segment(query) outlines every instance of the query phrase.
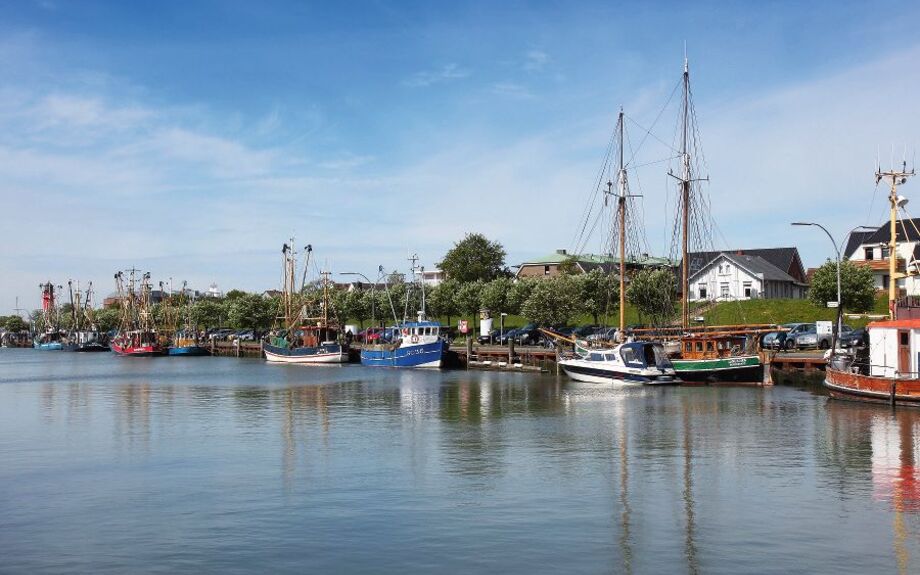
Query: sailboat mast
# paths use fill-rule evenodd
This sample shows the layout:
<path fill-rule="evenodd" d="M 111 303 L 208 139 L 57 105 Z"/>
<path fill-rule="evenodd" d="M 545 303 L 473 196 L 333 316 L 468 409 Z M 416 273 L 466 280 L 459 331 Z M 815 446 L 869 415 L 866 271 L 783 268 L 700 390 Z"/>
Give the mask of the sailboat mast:
<path fill-rule="evenodd" d="M 626 173 L 624 165 L 624 113 L 621 107 L 618 120 L 619 160 L 618 181 L 620 192 L 618 199 L 619 243 L 619 334 L 625 333 L 625 238 L 626 228 L 625 224 L 627 191 L 626 186 Z"/>
<path fill-rule="evenodd" d="M 681 183 L 682 223 L 682 276 L 681 280 L 682 296 L 682 328 L 687 329 L 689 325 L 689 223 L 690 211 L 689 207 L 691 178 L 690 161 L 688 149 L 689 123 L 689 70 L 688 61 L 685 57 L 685 63 L 683 75 L 683 99 L 682 122 L 681 154 L 683 165 L 683 171 Z"/>

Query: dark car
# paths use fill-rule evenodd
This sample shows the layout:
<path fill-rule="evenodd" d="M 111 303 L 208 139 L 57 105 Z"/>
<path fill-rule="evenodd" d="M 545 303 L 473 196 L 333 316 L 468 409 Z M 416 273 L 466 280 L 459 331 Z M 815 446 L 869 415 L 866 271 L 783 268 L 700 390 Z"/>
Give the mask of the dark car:
<path fill-rule="evenodd" d="M 856 349 L 868 347 L 869 339 L 868 331 L 864 328 L 859 328 L 847 333 L 843 333 L 840 338 L 839 345 L 842 348 Z"/>
<path fill-rule="evenodd" d="M 543 334 L 538 328 L 537 324 L 531 323 L 519 329 L 514 338 L 517 343 L 521 345 L 537 345 L 543 338 Z"/>
<path fill-rule="evenodd" d="M 477 339 L 478 343 L 482 345 L 495 343 L 499 342 L 500 333 L 500 329 L 494 329 L 487 335 L 479 335 Z"/>

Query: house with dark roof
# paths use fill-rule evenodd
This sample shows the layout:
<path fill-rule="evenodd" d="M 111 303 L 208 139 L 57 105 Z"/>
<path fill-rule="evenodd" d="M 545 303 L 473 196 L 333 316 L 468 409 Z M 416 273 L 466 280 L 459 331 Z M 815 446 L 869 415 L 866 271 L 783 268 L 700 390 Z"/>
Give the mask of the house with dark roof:
<path fill-rule="evenodd" d="M 782 247 L 780 248 L 740 249 L 720 251 L 692 252 L 687 256 L 690 262 L 689 272 L 691 276 L 700 271 L 722 253 L 733 253 L 737 255 L 748 255 L 760 257 L 789 275 L 799 282 L 806 283 L 806 273 L 796 247 Z M 682 268 L 678 265 L 678 278 L 682 277 Z"/>
<path fill-rule="evenodd" d="M 872 269 L 875 287 L 880 290 L 888 290 L 890 266 L 889 255 L 890 228 L 887 223 L 874 230 L 851 232 L 847 239 L 847 244 L 842 257 L 856 264 L 865 266 Z M 897 242 L 896 271 L 902 273 L 907 270 L 914 274 L 920 274 L 920 218 L 895 220 Z M 914 276 L 897 279 L 897 287 L 907 295 L 920 295 L 920 278 Z"/>
<path fill-rule="evenodd" d="M 595 269 L 600 269 L 605 273 L 616 273 L 619 269 L 619 258 L 611 255 L 579 254 L 570 254 L 564 249 L 558 249 L 552 254 L 524 262 L 517 266 L 516 278 L 547 277 L 554 277 L 560 274 L 560 267 L 564 262 L 571 261 L 574 267 L 574 274 L 589 273 Z M 627 258 L 625 264 L 626 268 L 630 270 L 652 267 L 670 267 L 674 264 L 664 258 L 658 258 L 645 255 L 638 258 Z"/>
<path fill-rule="evenodd" d="M 757 298 L 776 299 L 780 298 L 801 299 L 806 297 L 807 284 L 761 256 L 734 252 L 720 252 L 697 270 L 691 273 L 689 280 L 690 290 L 689 301 L 713 300 L 720 301 L 756 299 Z M 804 270 L 800 276 L 804 279 Z"/>

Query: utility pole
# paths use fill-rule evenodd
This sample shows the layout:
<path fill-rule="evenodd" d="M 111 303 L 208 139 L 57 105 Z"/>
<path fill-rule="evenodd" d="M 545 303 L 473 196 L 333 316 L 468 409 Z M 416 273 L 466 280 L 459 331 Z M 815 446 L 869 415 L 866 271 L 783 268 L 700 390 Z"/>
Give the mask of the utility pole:
<path fill-rule="evenodd" d="M 906 183 L 907 178 L 915 175 L 915 170 L 906 171 L 906 161 L 903 161 L 901 170 L 891 170 L 883 172 L 879 168 L 876 172 L 876 185 L 884 179 L 890 184 L 889 200 L 890 206 L 890 219 L 889 226 L 890 230 L 889 249 L 889 285 L 888 289 L 889 295 L 889 315 L 892 320 L 896 319 L 897 285 L 897 280 L 913 275 L 906 267 L 903 273 L 897 271 L 897 234 L 896 223 L 898 209 L 907 203 L 907 199 L 899 197 L 897 193 L 897 186 Z"/>

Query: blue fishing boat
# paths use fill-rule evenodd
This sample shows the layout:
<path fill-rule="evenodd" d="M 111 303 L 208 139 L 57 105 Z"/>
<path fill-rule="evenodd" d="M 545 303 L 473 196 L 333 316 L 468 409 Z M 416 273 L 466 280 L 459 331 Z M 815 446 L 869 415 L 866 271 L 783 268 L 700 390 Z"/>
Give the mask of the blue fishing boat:
<path fill-rule="evenodd" d="M 59 333 L 47 333 L 37 337 L 33 341 L 33 348 L 44 351 L 58 351 L 63 349 L 63 342 L 59 339 L 55 340 L 50 338 L 56 337 L 59 338 L 63 335 Z"/>
<path fill-rule="evenodd" d="M 447 343 L 441 336 L 441 326 L 439 322 L 425 320 L 414 322 L 403 322 L 391 331 L 392 336 L 378 343 L 365 346 L 361 351 L 360 357 L 362 365 L 385 367 L 428 367 L 437 368 L 441 367 L 443 357 L 447 349 Z"/>
<path fill-rule="evenodd" d="M 425 271 L 423 267 L 417 267 L 418 256 L 414 255 L 410 257 L 413 280 L 406 291 L 403 321 L 384 331 L 380 340 L 373 344 L 365 344 L 360 353 L 361 365 L 380 367 L 417 367 L 440 368 L 448 346 L 447 341 L 442 336 L 442 327 L 439 322 L 427 320 L 425 309 L 425 296 L 424 283 L 416 281 L 416 271 Z M 418 286 L 421 297 L 420 301 L 421 307 L 417 314 L 417 321 L 406 321 L 406 314 L 409 310 L 413 286 Z M 385 285 L 395 320 L 395 312 L 389 290 L 389 286 Z"/>

